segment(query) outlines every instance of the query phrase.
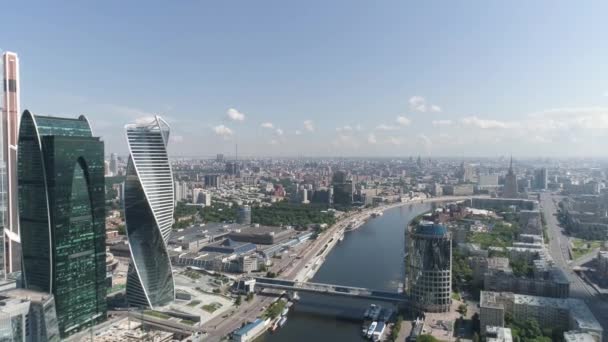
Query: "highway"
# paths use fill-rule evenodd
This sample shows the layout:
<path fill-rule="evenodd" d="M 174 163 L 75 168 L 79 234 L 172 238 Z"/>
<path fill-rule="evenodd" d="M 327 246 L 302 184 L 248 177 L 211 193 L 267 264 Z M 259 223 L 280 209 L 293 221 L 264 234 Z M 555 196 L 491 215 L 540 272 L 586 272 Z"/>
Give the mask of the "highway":
<path fill-rule="evenodd" d="M 548 229 L 548 234 L 550 239 L 549 246 L 549 252 L 557 266 L 563 269 L 567 275 L 570 281 L 570 296 L 584 300 L 604 329 L 603 340 L 608 342 L 608 302 L 599 296 L 593 287 L 588 284 L 582 279 L 572 270 L 573 264 L 571 263 L 569 251 L 569 241 L 558 221 L 557 216 L 559 196 L 549 193 L 541 193 L 541 198 L 540 205 L 545 217 Z"/>
<path fill-rule="evenodd" d="M 413 204 L 465 200 L 471 196 L 446 196 L 442 197 L 415 200 L 395 203 L 380 207 L 367 209 L 346 216 L 330 227 L 307 245 L 298 254 L 297 259 L 286 256 L 282 259 L 277 261 L 279 272 L 278 277 L 288 280 L 307 281 L 310 270 L 322 264 L 324 256 L 317 256 L 324 246 L 328 246 L 324 255 L 328 253 L 349 224 L 354 220 L 360 220 L 368 218 L 372 212 L 385 210 L 400 206 Z M 225 336 L 240 327 L 245 322 L 254 321 L 276 298 L 258 295 L 248 303 L 244 301 L 241 306 L 220 317 L 216 317 L 203 324 L 203 330 L 208 333 L 206 341 L 218 342 Z M 266 290 L 263 292 L 276 293 L 276 291 Z"/>

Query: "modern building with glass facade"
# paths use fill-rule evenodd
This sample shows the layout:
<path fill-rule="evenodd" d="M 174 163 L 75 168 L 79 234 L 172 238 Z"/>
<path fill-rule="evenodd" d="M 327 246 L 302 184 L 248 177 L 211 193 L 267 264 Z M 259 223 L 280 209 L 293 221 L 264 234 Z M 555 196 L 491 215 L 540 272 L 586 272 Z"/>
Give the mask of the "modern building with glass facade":
<path fill-rule="evenodd" d="M 175 290 L 170 259 L 167 249 L 167 244 L 173 223 L 174 205 L 174 189 L 173 177 L 167 151 L 170 127 L 162 118 L 158 116 L 148 122 L 126 125 L 126 133 L 130 154 L 127 166 L 124 194 L 124 207 L 126 227 L 131 255 L 126 290 L 127 300 L 130 306 L 152 308 L 168 304 L 175 299 Z"/>
<path fill-rule="evenodd" d="M 425 221 L 411 228 L 409 235 L 410 245 L 407 265 L 408 269 L 408 277 L 407 281 L 409 294 L 415 308 L 427 312 L 449 312 L 451 303 L 451 285 L 452 255 L 451 236 L 445 226 Z"/>
<path fill-rule="evenodd" d="M 54 294 L 60 335 L 64 337 L 105 320 L 107 310 L 106 301 L 105 202 L 104 159 L 104 143 L 97 137 L 93 137 L 90 125 L 84 116 L 74 119 L 34 115 L 26 110 L 22 116 L 19 134 L 18 157 L 18 181 L 22 255 L 23 261 L 23 282 L 26 289 Z"/>
<path fill-rule="evenodd" d="M 24 289 L 14 289 L 0 293 L 0 341 L 10 341 L 35 342 L 39 341 L 56 342 L 60 342 L 60 336 L 59 332 L 55 305 L 54 296 L 51 294 Z"/>

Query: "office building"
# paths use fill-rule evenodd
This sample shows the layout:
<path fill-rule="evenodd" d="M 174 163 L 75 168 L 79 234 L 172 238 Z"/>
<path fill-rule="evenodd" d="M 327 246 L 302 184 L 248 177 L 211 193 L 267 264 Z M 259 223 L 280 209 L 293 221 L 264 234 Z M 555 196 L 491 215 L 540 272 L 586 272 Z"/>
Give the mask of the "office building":
<path fill-rule="evenodd" d="M 451 235 L 445 226 L 427 221 L 423 221 L 410 229 L 409 236 L 410 245 L 407 264 L 408 270 L 408 289 L 414 306 L 423 311 L 432 312 L 449 312 L 451 303 L 451 292 L 452 248 Z"/>
<path fill-rule="evenodd" d="M 182 201 L 186 201 L 188 197 L 188 184 L 184 181 L 175 181 L 174 184 L 175 199 L 175 203 Z"/>
<path fill-rule="evenodd" d="M 204 178 L 204 186 L 210 188 L 219 188 L 221 185 L 221 179 L 219 175 L 215 174 L 211 175 L 205 175 Z"/>
<path fill-rule="evenodd" d="M 216 157 L 216 161 L 219 162 L 223 162 L 224 160 L 224 154 L 217 154 Z"/>
<path fill-rule="evenodd" d="M 474 188 L 473 184 L 456 184 L 452 185 L 445 185 L 442 192 L 444 195 L 457 196 L 465 196 L 472 195 L 474 192 Z"/>
<path fill-rule="evenodd" d="M 31 290 L 52 293 L 55 299 L 59 329 L 62 338 L 93 324 L 103 321 L 106 317 L 105 189 L 104 176 L 104 143 L 97 137 L 93 137 L 89 122 L 84 116 L 74 119 L 34 115 L 26 110 L 21 119 L 18 150 L 18 172 L 20 219 L 20 226 L 24 228 L 21 235 L 24 287 Z"/>
<path fill-rule="evenodd" d="M 35 342 L 39 341 L 56 342 L 60 341 L 60 337 L 55 304 L 54 296 L 51 294 L 24 289 L 14 289 L 0 293 L 0 341 L 22 341 Z"/>
<path fill-rule="evenodd" d="M 509 292 L 501 292 L 481 291 L 480 304 L 480 324 L 482 333 L 486 332 L 488 326 L 504 327 L 505 315 L 509 314 L 515 321 L 524 322 L 534 318 L 539 324 L 540 328 L 560 329 L 564 331 L 574 330 L 584 332 L 594 336 L 598 342 L 602 340 L 603 329 L 583 300 L 571 298 L 551 298 L 516 294 Z"/>
<path fill-rule="evenodd" d="M 534 188 L 538 190 L 547 190 L 548 186 L 548 176 L 547 169 L 545 168 L 541 168 L 537 170 L 535 170 L 534 181 Z"/>
<path fill-rule="evenodd" d="M 517 178 L 513 170 L 513 168 L 512 157 L 511 159 L 509 169 L 507 174 L 505 178 L 505 182 L 503 190 L 502 198 L 517 198 L 518 196 Z"/>
<path fill-rule="evenodd" d="M 459 180 L 464 183 L 472 182 L 474 179 L 475 175 L 475 171 L 472 165 L 468 164 L 469 163 L 462 162 L 459 170 L 458 173 Z"/>
<path fill-rule="evenodd" d="M 250 225 L 252 223 L 251 214 L 251 207 L 247 205 L 245 205 L 238 208 L 237 223 L 246 225 Z"/>
<path fill-rule="evenodd" d="M 114 176 L 116 176 L 119 174 L 118 169 L 118 157 L 116 153 L 111 153 L 110 157 L 109 168 L 110 173 Z"/>
<path fill-rule="evenodd" d="M 333 204 L 338 205 L 344 206 L 348 206 L 352 205 L 353 201 L 353 196 L 354 188 L 352 180 L 347 179 L 347 173 L 343 171 L 336 171 L 333 175 L 332 179 L 333 197 Z"/>
<path fill-rule="evenodd" d="M 175 289 L 170 259 L 166 247 L 173 223 L 174 203 L 173 177 L 167 151 L 170 131 L 169 126 L 161 117 L 157 116 L 147 123 L 130 124 L 125 127 L 130 154 L 127 167 L 125 187 L 125 200 L 124 209 L 127 234 L 132 258 L 129 266 L 126 291 L 127 300 L 130 306 L 152 308 L 170 303 L 175 299 Z"/>
<path fill-rule="evenodd" d="M 4 237 L 6 246 L 5 251 L 5 258 L 6 272 L 10 273 L 21 270 L 21 254 L 19 243 L 19 221 L 18 216 L 19 212 L 17 195 L 18 191 L 17 184 L 17 139 L 20 110 L 20 90 L 19 67 L 19 59 L 16 53 L 10 52 L 5 52 L 2 56 L 3 75 L 2 130 L 2 140 L 1 144 L 3 165 L 6 169 L 5 173 L 5 180 L 2 180 L 4 184 L 6 196 L 4 205 L 5 211 L 4 223 L 6 228 Z"/>
<path fill-rule="evenodd" d="M 608 251 L 599 251 L 596 260 L 596 271 L 597 277 L 596 277 L 602 285 L 608 286 Z"/>

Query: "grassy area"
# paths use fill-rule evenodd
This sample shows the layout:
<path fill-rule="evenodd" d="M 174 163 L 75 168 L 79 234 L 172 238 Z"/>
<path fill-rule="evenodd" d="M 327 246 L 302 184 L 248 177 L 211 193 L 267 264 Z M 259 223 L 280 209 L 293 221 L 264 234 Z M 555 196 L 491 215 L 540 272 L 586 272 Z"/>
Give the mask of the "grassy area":
<path fill-rule="evenodd" d="M 117 284 L 119 285 L 112 286 L 112 287 L 108 293 L 113 293 L 122 290 L 126 288 L 126 284 Z"/>
<path fill-rule="evenodd" d="M 204 305 L 203 304 L 202 309 L 210 313 L 212 313 L 222 307 L 222 304 L 215 302 L 210 304 Z"/>
<path fill-rule="evenodd" d="M 190 320 L 184 319 L 183 318 L 180 322 L 184 324 L 190 325 L 192 326 L 196 324 L 197 323 Z"/>
<path fill-rule="evenodd" d="M 572 248 L 572 255 L 573 259 L 577 259 L 587 254 L 593 250 L 601 247 L 603 241 L 595 240 L 586 240 L 575 238 L 571 240 Z"/>
<path fill-rule="evenodd" d="M 189 303 L 187 305 L 191 307 L 194 307 L 201 303 L 202 302 L 198 300 L 194 300 Z"/>
<path fill-rule="evenodd" d="M 170 316 L 161 312 L 156 311 L 152 310 L 145 310 L 144 313 L 146 315 L 152 316 L 163 319 L 169 319 L 170 317 Z"/>
<path fill-rule="evenodd" d="M 286 304 L 286 302 L 282 300 L 279 300 L 270 305 L 270 306 L 266 311 L 264 314 L 265 319 L 266 318 L 275 318 L 279 316 L 283 310 Z"/>
<path fill-rule="evenodd" d="M 455 300 L 460 301 L 461 299 L 461 297 L 459 293 L 457 292 L 452 292 L 452 296 L 451 296 L 453 300 Z"/>
<path fill-rule="evenodd" d="M 518 225 L 513 223 L 514 224 L 496 223 L 490 232 L 472 232 L 468 237 L 468 242 L 479 244 L 482 249 L 486 249 L 491 246 L 500 247 L 507 247 L 511 246 L 519 229 Z"/>
<path fill-rule="evenodd" d="M 183 274 L 190 278 L 194 280 L 197 280 L 202 277 L 201 276 L 198 272 L 192 270 L 188 270 L 183 273 Z"/>

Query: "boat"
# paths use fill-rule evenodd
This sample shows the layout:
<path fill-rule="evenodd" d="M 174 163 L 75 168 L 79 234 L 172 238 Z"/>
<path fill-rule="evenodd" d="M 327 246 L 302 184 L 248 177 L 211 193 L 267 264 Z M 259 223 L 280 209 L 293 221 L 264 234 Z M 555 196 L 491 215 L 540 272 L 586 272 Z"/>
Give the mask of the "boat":
<path fill-rule="evenodd" d="M 282 312 L 281 315 L 281 316 L 285 316 L 287 315 L 289 311 L 289 307 L 285 307 Z"/>
<path fill-rule="evenodd" d="M 382 308 L 381 306 L 376 306 L 375 308 L 371 310 L 370 315 L 370 319 L 374 321 L 377 321 L 380 315 Z"/>
<path fill-rule="evenodd" d="M 364 318 L 366 318 L 366 319 L 371 317 L 372 310 L 375 310 L 376 306 L 375 304 L 371 304 L 365 312 L 364 314 Z"/>
<path fill-rule="evenodd" d="M 285 316 L 283 316 L 278 322 L 278 327 L 283 327 L 283 326 L 286 322 L 287 321 L 287 317 Z"/>
<path fill-rule="evenodd" d="M 385 322 L 389 321 L 392 315 L 393 315 L 393 311 L 394 310 L 386 308 L 388 309 L 383 309 L 379 316 L 380 316 L 379 319 L 381 322 Z"/>
<path fill-rule="evenodd" d="M 373 321 L 370 325 L 367 331 L 366 336 L 369 338 L 371 338 L 379 322 Z"/>
<path fill-rule="evenodd" d="M 370 215 L 375 218 L 376 217 L 382 216 L 383 214 L 383 212 L 381 211 L 378 211 L 374 212 Z"/>
<path fill-rule="evenodd" d="M 376 327 L 373 333 L 372 332 L 372 337 L 371 337 L 373 341 L 379 341 L 381 340 L 386 329 L 386 324 L 383 322 L 379 322 Z"/>

